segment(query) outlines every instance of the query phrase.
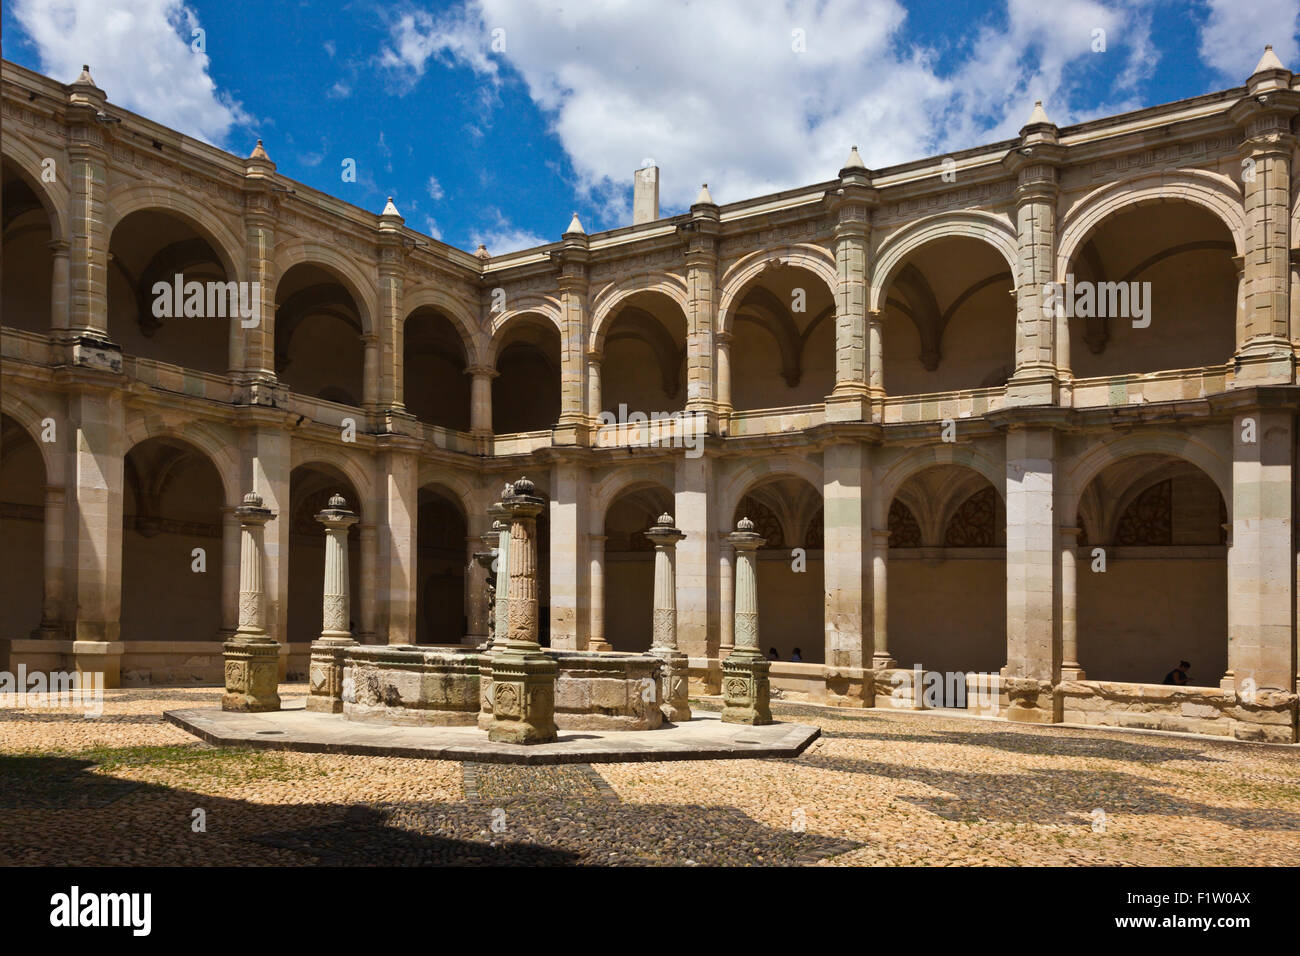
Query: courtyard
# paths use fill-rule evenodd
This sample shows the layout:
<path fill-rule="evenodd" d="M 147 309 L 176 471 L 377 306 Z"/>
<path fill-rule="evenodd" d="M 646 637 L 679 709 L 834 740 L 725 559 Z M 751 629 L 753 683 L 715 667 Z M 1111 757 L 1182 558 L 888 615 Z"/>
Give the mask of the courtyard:
<path fill-rule="evenodd" d="M 940 713 L 825 708 L 773 701 L 775 719 L 819 726 L 823 734 L 798 758 L 524 766 L 210 747 L 163 720 L 166 710 L 217 706 L 220 687 L 107 690 L 101 715 L 87 720 L 79 710 L 0 708 L 0 864 L 7 865 L 535 865 L 980 866 L 1028 865 L 1247 866 L 1292 865 L 1300 858 L 1300 749 L 1196 737 L 1019 725 Z M 286 702 L 306 695 L 306 685 L 283 685 Z M 720 707 L 708 698 L 691 700 L 700 712 Z"/>

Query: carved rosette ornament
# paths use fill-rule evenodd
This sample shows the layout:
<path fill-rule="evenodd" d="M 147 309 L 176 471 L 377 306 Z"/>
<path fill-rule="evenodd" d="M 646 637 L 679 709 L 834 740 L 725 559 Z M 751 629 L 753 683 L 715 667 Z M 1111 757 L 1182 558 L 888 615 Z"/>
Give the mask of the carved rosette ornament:
<path fill-rule="evenodd" d="M 663 513 L 645 535 L 655 548 L 654 573 L 653 635 L 650 653 L 662 661 L 660 702 L 663 715 L 671 722 L 690 721 L 688 665 L 687 656 L 678 648 L 675 597 L 675 547 L 686 535 L 675 527 L 673 517 Z"/>
<path fill-rule="evenodd" d="M 557 664 L 541 650 L 538 640 L 537 518 L 544 506 L 543 499 L 535 495 L 533 482 L 522 477 L 511 488 L 501 504 L 509 519 L 508 583 L 506 596 L 508 613 L 505 645 L 495 645 L 491 655 L 493 713 L 489 728 L 489 739 L 495 742 L 526 744 L 549 742 L 558 739 L 553 710 Z"/>
<path fill-rule="evenodd" d="M 248 492 L 235 512 L 240 524 L 240 568 L 239 623 L 235 636 L 223 645 L 224 666 L 226 685 L 221 708 L 228 711 L 257 712 L 280 710 L 278 690 L 279 644 L 266 633 L 263 576 L 265 526 L 276 515 L 264 506 L 262 498 L 253 492 Z"/>
<path fill-rule="evenodd" d="M 314 519 L 325 527 L 326 543 L 322 607 L 322 631 L 319 639 L 313 642 L 310 653 L 308 710 L 339 714 L 343 709 L 343 690 L 345 659 L 345 649 L 357 645 L 350 631 L 350 588 L 348 546 L 348 530 L 360 520 L 356 513 L 348 509 L 346 499 L 335 493 Z"/>
<path fill-rule="evenodd" d="M 737 525 L 737 530 L 727 537 L 735 552 L 735 599 L 734 603 L 735 641 L 734 650 L 723 663 L 724 707 L 722 721 L 751 724 L 773 723 L 770 710 L 769 663 L 762 655 L 759 640 L 755 553 L 766 541 L 755 530 L 754 523 L 746 516 Z"/>

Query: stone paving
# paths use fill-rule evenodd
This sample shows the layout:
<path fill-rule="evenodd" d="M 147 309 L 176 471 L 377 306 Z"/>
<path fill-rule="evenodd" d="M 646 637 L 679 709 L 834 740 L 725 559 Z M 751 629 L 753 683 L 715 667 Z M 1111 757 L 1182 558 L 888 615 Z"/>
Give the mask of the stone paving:
<path fill-rule="evenodd" d="M 775 702 L 777 718 L 819 724 L 824 733 L 800 758 L 532 766 L 212 748 L 161 719 L 163 710 L 213 706 L 219 689 L 152 689 L 107 691 L 103 716 L 89 721 L 73 711 L 0 709 L 0 864 L 186 865 L 261 862 L 272 865 L 593 864 L 682 865 L 955 865 L 1040 864 L 1293 865 L 1300 861 L 1300 749 L 1154 735 L 1045 728 L 893 711 L 835 711 Z M 282 689 L 289 699 L 306 692 L 298 685 Z"/>

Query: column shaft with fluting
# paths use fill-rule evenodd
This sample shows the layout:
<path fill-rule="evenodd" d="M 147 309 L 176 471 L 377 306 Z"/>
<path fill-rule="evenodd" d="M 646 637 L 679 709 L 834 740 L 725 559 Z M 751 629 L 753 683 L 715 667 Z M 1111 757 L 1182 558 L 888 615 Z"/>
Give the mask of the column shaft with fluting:
<path fill-rule="evenodd" d="M 261 496 L 249 492 L 236 512 L 240 522 L 240 579 L 238 628 L 233 639 L 223 645 L 226 687 L 222 702 L 222 710 L 254 712 L 274 711 L 280 708 L 277 682 L 279 659 L 279 643 L 267 635 L 265 623 L 265 598 L 263 576 L 265 526 L 276 515 L 264 506 Z"/>
<path fill-rule="evenodd" d="M 744 517 L 728 537 L 735 553 L 735 592 L 734 613 L 735 647 L 723 663 L 723 685 L 724 707 L 721 720 L 728 722 L 755 724 L 772 724 L 770 708 L 769 662 L 763 657 L 759 641 L 759 623 L 755 552 L 765 541 L 754 530 L 754 522 Z"/>
<path fill-rule="evenodd" d="M 349 528 L 360 520 L 355 513 L 347 509 L 347 501 L 340 495 L 333 495 L 326 508 L 315 517 L 325 528 L 325 555 L 322 600 L 322 630 L 319 639 L 312 644 L 310 655 L 308 710 L 332 713 L 341 712 L 352 697 L 345 683 L 346 649 L 358 644 L 351 634 L 350 578 L 349 573 L 348 540 Z"/>
<path fill-rule="evenodd" d="M 645 533 L 655 547 L 652 640 L 651 655 L 659 658 L 662 663 L 659 682 L 661 709 L 668 721 L 679 722 L 690 720 L 689 693 L 689 664 L 687 656 L 678 648 L 677 635 L 675 553 L 677 543 L 687 536 L 675 526 L 672 516 L 665 514 Z"/>

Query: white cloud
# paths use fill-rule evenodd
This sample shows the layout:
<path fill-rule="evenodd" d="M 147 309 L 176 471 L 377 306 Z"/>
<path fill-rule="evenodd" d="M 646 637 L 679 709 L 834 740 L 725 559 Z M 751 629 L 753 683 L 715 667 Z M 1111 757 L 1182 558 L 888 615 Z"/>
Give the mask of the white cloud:
<path fill-rule="evenodd" d="M 471 67 L 493 88 L 501 81 L 495 55 L 511 63 L 550 122 L 577 175 L 577 189 L 614 222 L 625 218 L 633 171 L 650 155 L 661 168 L 661 198 L 665 211 L 684 209 L 706 180 L 716 200 L 723 203 L 834 178 L 855 142 L 868 165 L 878 167 L 1015 135 L 1039 97 L 1059 124 L 1080 120 L 1066 109 L 1075 67 L 1096 56 L 1107 56 L 1115 102 L 1100 105 L 1089 116 L 1135 105 L 1133 87 L 1153 66 L 1144 0 L 1006 0 L 1005 24 L 970 27 L 970 40 L 945 53 L 942 73 L 938 51 L 901 42 L 908 13 L 898 0 L 866 0 L 852 5 L 796 0 L 781 4 L 734 0 L 659 0 L 651 12 L 638 0 L 544 6 L 513 0 L 467 0 L 457 12 L 440 20 L 417 12 L 392 23 L 392 44 L 382 51 L 390 66 L 417 80 L 431 57 Z M 1092 53 L 1093 29 L 1107 30 L 1109 53 Z M 492 29 L 504 29 L 505 50 L 492 54 Z"/>
<path fill-rule="evenodd" d="M 527 230 L 514 227 L 499 210 L 493 210 L 494 221 L 492 225 L 472 230 L 470 234 L 471 246 L 475 247 L 480 243 L 486 246 L 489 252 L 495 256 L 543 245 L 555 240 L 543 238 Z"/>
<path fill-rule="evenodd" d="M 192 31 L 200 27 L 196 14 L 181 0 L 15 0 L 13 9 L 16 20 L 38 50 L 42 71 L 63 82 L 73 82 L 87 63 L 95 81 L 112 102 L 193 137 L 224 146 L 233 128 L 253 123 L 237 101 L 219 91 L 209 73 L 209 56 L 191 49 Z"/>
<path fill-rule="evenodd" d="M 425 216 L 425 229 L 427 234 L 436 240 L 442 241 L 442 232 L 433 216 Z"/>
<path fill-rule="evenodd" d="M 1300 16 L 1300 0 L 1207 0 L 1210 12 L 1206 22 L 1201 26 L 1199 51 L 1201 59 L 1233 85 L 1242 84 L 1261 58 L 1265 44 L 1272 44 L 1275 52 L 1284 65 L 1294 69 L 1297 61 L 1298 48 L 1295 34 Z"/>
<path fill-rule="evenodd" d="M 444 191 L 436 176 L 430 175 L 426 188 L 430 198 L 436 201 L 441 200 L 444 196 Z"/>
<path fill-rule="evenodd" d="M 350 86 L 342 80 L 338 80 L 327 90 L 326 97 L 333 99 L 344 99 L 349 97 L 352 91 Z"/>

